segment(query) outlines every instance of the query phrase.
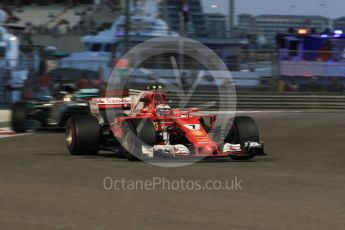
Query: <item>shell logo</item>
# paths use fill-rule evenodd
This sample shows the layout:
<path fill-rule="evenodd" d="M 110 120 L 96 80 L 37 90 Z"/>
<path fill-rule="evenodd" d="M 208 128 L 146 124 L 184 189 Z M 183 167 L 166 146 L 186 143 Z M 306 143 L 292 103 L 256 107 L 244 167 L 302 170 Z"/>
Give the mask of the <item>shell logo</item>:
<path fill-rule="evenodd" d="M 204 133 L 203 132 L 198 130 L 199 131 L 192 131 L 192 135 L 194 136 L 201 137 L 199 136 L 204 136 Z"/>

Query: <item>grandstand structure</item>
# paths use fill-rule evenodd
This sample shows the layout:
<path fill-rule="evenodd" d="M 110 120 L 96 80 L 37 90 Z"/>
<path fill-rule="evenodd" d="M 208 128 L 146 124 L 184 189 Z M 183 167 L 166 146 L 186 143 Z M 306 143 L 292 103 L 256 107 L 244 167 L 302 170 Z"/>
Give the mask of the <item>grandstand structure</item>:
<path fill-rule="evenodd" d="M 31 5 L 27 6 L 24 6 L 18 10 L 13 13 L 21 20 L 17 23 L 24 26 L 28 23 L 30 23 L 34 26 L 44 26 L 53 27 L 57 25 L 62 19 L 68 21 L 71 26 L 76 25 L 81 19 L 80 13 L 85 11 L 88 7 L 88 5 L 83 5 L 71 7 L 60 5 L 50 5 L 38 6 Z"/>
<path fill-rule="evenodd" d="M 74 0 L 58 1 L 30 1 L 26 0 L 8 1 L 0 1 L 0 6 L 11 16 L 7 22 L 15 24 L 19 26 L 32 26 L 36 28 L 43 27 L 47 29 L 51 29 L 57 27 L 63 31 L 66 26 L 72 28 L 81 24 L 86 21 L 87 22 L 91 19 L 96 19 L 99 25 L 105 22 L 111 23 L 119 14 L 123 8 L 124 0 L 115 1 L 97 0 L 92 0 L 78 1 Z M 14 17 L 14 21 L 10 19 Z"/>

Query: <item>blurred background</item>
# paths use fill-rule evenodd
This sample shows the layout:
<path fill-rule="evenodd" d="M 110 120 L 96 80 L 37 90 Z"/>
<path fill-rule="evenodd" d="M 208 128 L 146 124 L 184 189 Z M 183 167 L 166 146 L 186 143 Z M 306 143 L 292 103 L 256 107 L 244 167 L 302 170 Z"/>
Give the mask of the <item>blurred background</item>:
<path fill-rule="evenodd" d="M 46 95 L 53 95 L 57 84 L 72 83 L 79 88 L 99 88 L 104 91 L 106 82 L 115 66 L 122 68 L 124 74 L 131 64 L 122 59 L 127 50 L 148 39 L 161 36 L 188 37 L 200 42 L 217 53 L 231 72 L 233 79 L 224 79 L 219 74 L 219 80 L 206 75 L 197 90 L 199 95 L 208 94 L 204 98 L 199 96 L 198 102 L 207 101 L 212 87 L 221 84 L 235 84 L 237 89 L 238 107 L 245 109 L 323 109 L 340 110 L 345 109 L 345 33 L 345 14 L 341 15 L 341 1 L 306 1 L 302 3 L 295 1 L 272 1 L 200 0 L 73 0 L 60 1 L 48 0 L 42 1 L 16 0 L 14 1 L 0 1 L 0 107 L 8 107 L 10 103 L 22 100 L 30 100 Z M 170 58 L 171 54 L 166 54 L 148 59 L 140 65 L 172 83 L 175 79 Z M 184 55 L 175 57 L 181 71 L 183 83 L 187 88 L 193 84 L 202 65 Z M 156 82 L 151 77 L 137 71 L 128 86 L 140 89 Z"/>

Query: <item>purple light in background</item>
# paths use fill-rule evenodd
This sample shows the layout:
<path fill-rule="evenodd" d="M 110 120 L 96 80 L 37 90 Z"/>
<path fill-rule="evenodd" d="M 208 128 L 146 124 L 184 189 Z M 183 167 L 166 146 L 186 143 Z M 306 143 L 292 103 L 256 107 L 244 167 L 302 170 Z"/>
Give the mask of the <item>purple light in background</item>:
<path fill-rule="evenodd" d="M 116 33 L 116 37 L 119 37 L 124 35 L 124 32 L 122 31 L 117 31 Z"/>
<path fill-rule="evenodd" d="M 323 34 L 322 33 L 321 38 L 327 38 L 329 36 L 327 34 Z"/>

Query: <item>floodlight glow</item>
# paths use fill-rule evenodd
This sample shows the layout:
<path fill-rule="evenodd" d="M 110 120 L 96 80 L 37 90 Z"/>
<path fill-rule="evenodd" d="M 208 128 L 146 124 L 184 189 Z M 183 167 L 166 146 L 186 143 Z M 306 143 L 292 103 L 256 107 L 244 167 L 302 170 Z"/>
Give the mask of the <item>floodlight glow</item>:
<path fill-rule="evenodd" d="M 298 34 L 301 35 L 307 35 L 308 34 L 308 30 L 304 28 L 300 28 L 299 30 L 298 28 Z"/>
<path fill-rule="evenodd" d="M 335 30 L 334 33 L 336 35 L 343 35 L 343 31 L 341 30 Z"/>

